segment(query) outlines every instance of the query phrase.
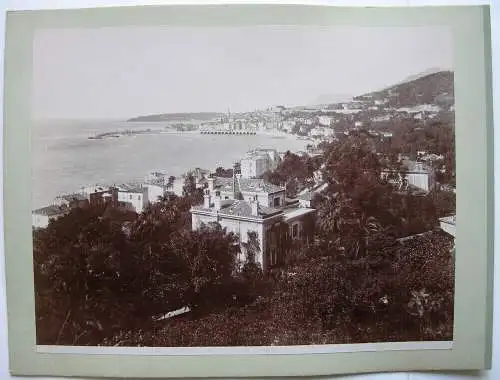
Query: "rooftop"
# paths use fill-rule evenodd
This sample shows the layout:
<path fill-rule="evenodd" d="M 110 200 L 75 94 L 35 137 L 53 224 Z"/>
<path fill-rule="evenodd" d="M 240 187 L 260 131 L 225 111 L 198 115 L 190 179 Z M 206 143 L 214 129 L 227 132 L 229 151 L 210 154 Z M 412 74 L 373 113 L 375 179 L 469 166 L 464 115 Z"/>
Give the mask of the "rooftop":
<path fill-rule="evenodd" d="M 453 216 L 444 217 L 439 219 L 441 222 L 449 224 L 456 225 L 456 215 L 451 215 Z"/>
<path fill-rule="evenodd" d="M 221 209 L 217 211 L 220 215 L 235 216 L 245 217 L 259 219 L 264 219 L 268 217 L 282 213 L 281 209 L 266 207 L 262 206 L 258 206 L 258 215 L 252 215 L 252 207 L 250 203 L 246 201 L 238 200 L 231 200 L 221 204 Z M 208 211 L 212 212 L 215 211 L 213 208 L 207 209 L 202 205 L 192 207 L 193 210 L 204 211 Z"/>
<path fill-rule="evenodd" d="M 267 182 L 263 179 L 257 178 L 240 178 L 239 181 L 240 192 L 254 192 L 275 193 L 280 192 L 285 190 L 285 188 L 271 184 Z"/>
<path fill-rule="evenodd" d="M 62 206 L 51 205 L 45 207 L 34 210 L 32 213 L 33 214 L 48 216 L 52 216 L 61 215 L 67 212 L 69 208 Z"/>
<path fill-rule="evenodd" d="M 425 164 L 421 162 L 411 161 L 413 160 L 404 159 L 402 162 L 403 164 L 409 172 L 416 173 L 428 173 L 432 171 L 430 167 Z"/>
<path fill-rule="evenodd" d="M 141 185 L 135 184 L 119 184 L 121 185 L 117 185 L 116 187 L 120 192 L 133 193 L 143 193 L 144 189 Z"/>

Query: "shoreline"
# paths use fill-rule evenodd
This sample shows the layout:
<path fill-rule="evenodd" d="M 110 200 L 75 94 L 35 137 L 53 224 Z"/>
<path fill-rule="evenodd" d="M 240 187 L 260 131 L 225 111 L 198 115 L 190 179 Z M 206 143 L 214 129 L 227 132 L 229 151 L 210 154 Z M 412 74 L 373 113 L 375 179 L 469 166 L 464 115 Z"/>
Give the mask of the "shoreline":
<path fill-rule="evenodd" d="M 225 164 L 221 162 L 218 164 L 205 166 L 202 162 L 198 163 L 187 168 L 180 173 L 168 167 L 169 165 L 165 167 L 158 166 L 149 168 L 140 175 L 136 176 L 132 176 L 125 180 L 116 180 L 110 179 L 94 182 L 81 183 L 70 190 L 66 191 L 59 191 L 49 200 L 43 203 L 32 204 L 32 211 L 52 205 L 57 197 L 78 193 L 85 187 L 95 185 L 100 185 L 106 187 L 116 184 L 146 184 L 145 177 L 151 172 L 157 170 L 176 177 L 172 191 L 178 195 L 181 195 L 182 189 L 184 182 L 184 176 L 189 172 L 198 169 L 207 170 L 212 173 L 219 167 L 226 169 L 233 167 L 230 163 Z M 285 134 L 276 136 L 277 141 L 296 141 L 305 143 L 302 147 L 290 147 L 286 149 L 269 143 L 265 148 L 275 148 L 280 154 L 288 150 L 293 153 L 297 153 L 301 151 L 305 151 L 305 145 L 306 141 L 298 136 L 290 134 Z M 169 131 L 157 130 L 156 133 L 144 133 L 142 134 L 169 135 L 176 135 L 180 136 L 184 135 L 199 136 L 203 136 L 197 131 Z M 264 136 L 272 139 L 276 135 L 271 133 L 264 133 L 252 137 Z M 226 136 L 243 137 L 238 135 L 219 135 Z M 240 159 L 246 153 L 241 152 Z M 123 137 L 131 137 L 128 134 Z M 108 139 L 104 137 L 102 140 Z"/>
<path fill-rule="evenodd" d="M 215 131 L 195 130 L 181 131 L 169 129 L 149 129 L 117 131 L 104 132 L 87 138 L 89 140 L 103 140 L 127 137 L 134 137 L 140 135 L 198 135 L 202 136 L 206 135 L 211 136 L 264 136 L 272 138 L 301 140 L 306 141 L 316 142 L 316 140 L 307 136 L 299 136 L 285 132 L 277 131 Z"/>

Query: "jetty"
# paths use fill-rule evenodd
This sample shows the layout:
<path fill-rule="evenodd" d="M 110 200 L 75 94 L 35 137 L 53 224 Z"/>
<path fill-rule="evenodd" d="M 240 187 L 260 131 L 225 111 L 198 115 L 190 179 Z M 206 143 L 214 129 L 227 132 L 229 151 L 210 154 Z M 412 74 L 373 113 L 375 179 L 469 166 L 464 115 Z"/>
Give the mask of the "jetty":
<path fill-rule="evenodd" d="M 257 135 L 257 131 L 239 130 L 227 130 L 207 129 L 201 129 L 199 130 L 200 134 L 211 135 Z"/>

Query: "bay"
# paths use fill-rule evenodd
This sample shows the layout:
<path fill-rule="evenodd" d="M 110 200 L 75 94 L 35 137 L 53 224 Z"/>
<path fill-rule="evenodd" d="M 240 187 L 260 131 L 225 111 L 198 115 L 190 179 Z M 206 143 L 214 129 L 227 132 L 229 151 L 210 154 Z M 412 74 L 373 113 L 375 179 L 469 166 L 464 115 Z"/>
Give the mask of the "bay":
<path fill-rule="evenodd" d="M 280 151 L 296 151 L 305 149 L 309 141 L 298 139 L 292 136 L 280 137 L 268 135 L 203 135 L 196 132 L 160 133 L 129 135 L 116 138 L 88 139 L 101 133 L 130 130 L 162 130 L 166 123 L 152 123 L 100 120 L 59 120 L 36 122 L 32 129 L 32 207 L 37 208 L 50 204 L 55 197 L 62 194 L 76 192 L 82 187 L 87 185 L 120 183 L 143 180 L 150 170 L 165 170 L 168 175 L 179 176 L 192 168 L 214 169 L 219 166 L 229 168 L 247 151 L 256 148 L 274 148 Z"/>

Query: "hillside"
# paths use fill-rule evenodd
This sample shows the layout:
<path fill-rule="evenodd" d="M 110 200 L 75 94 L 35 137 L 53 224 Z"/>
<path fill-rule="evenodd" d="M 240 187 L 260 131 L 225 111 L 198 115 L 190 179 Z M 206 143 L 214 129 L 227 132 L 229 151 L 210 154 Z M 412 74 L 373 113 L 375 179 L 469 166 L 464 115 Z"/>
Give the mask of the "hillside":
<path fill-rule="evenodd" d="M 181 113 L 159 114 L 147 115 L 135 117 L 127 120 L 129 122 L 159 122 L 178 121 L 201 120 L 210 120 L 218 116 L 218 113 L 210 112 L 201 112 L 197 113 Z"/>
<path fill-rule="evenodd" d="M 372 98 L 372 100 L 382 100 L 387 99 L 390 106 L 395 107 L 411 107 L 423 104 L 436 104 L 444 106 L 451 106 L 454 102 L 454 73 L 451 71 L 442 71 L 421 76 L 409 81 L 392 86 L 382 90 L 362 95 L 355 98 L 357 100 Z"/>

